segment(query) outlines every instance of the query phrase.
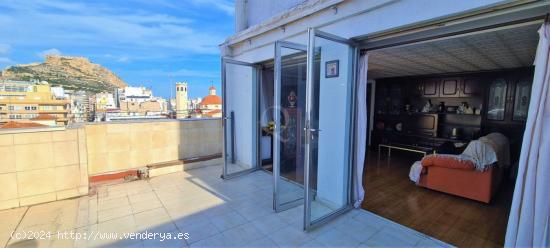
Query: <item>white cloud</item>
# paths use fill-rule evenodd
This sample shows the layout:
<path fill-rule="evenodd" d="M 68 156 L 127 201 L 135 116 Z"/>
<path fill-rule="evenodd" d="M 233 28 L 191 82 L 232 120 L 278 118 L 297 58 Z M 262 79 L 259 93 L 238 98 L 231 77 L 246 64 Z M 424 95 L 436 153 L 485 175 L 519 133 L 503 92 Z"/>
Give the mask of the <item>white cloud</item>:
<path fill-rule="evenodd" d="M 119 57 L 117 60 L 117 61 L 122 63 L 129 62 L 130 60 L 130 58 L 126 56 L 121 56 L 123 57 Z"/>
<path fill-rule="evenodd" d="M 0 43 L 0 54 L 6 54 L 10 52 L 11 48 L 11 46 L 7 44 L 4 44 Z"/>
<path fill-rule="evenodd" d="M 59 55 L 63 54 L 59 50 L 55 48 L 50 48 L 52 49 L 49 49 L 42 51 L 36 54 L 40 57 L 43 58 L 47 55 Z"/>
<path fill-rule="evenodd" d="M 7 57 L 0 57 L 0 64 L 14 64 L 15 62 L 9 58 Z"/>
<path fill-rule="evenodd" d="M 191 1 L 195 4 L 202 5 L 208 5 L 213 7 L 224 12 L 229 15 L 233 15 L 234 13 L 234 7 L 232 3 L 228 1 L 224 0 L 193 0 Z"/>

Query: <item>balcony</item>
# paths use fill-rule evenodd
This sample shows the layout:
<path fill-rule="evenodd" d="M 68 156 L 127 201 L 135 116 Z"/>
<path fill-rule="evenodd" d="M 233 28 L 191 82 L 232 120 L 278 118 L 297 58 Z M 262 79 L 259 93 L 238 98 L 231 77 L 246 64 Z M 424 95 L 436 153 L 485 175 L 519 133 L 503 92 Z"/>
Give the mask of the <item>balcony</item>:
<path fill-rule="evenodd" d="M 262 170 L 238 179 L 224 181 L 218 177 L 222 167 L 218 165 L 153 178 L 147 181 L 139 181 L 109 186 L 99 187 L 96 195 L 1 211 L 0 218 L 8 230 L 2 236 L 3 243 L 9 242 L 9 245 L 63 247 L 94 247 L 107 245 L 118 246 L 172 247 L 195 246 L 250 246 L 254 247 L 273 246 L 385 246 L 389 245 L 410 246 L 445 246 L 423 235 L 363 210 L 354 210 L 319 229 L 306 233 L 302 231 L 302 208 L 298 207 L 281 213 L 273 213 L 270 202 L 272 193 L 270 175 Z M 105 238 L 101 239 L 92 236 L 115 233 L 121 236 L 125 234 L 145 231 L 153 233 L 189 233 L 189 240 L 174 239 L 162 241 L 158 239 L 141 240 Z M 55 238 L 42 240 L 7 240 L 10 232 L 15 230 L 15 234 L 33 231 L 51 231 L 55 233 Z M 57 235 L 57 231 L 91 236 L 91 240 L 77 240 Z"/>
<path fill-rule="evenodd" d="M 313 231 L 307 232 L 302 231 L 303 210 L 301 206 L 279 213 L 274 213 L 272 207 L 272 175 L 265 171 L 258 171 L 230 180 L 221 180 L 221 121 L 217 119 L 200 120 L 111 123 L 91 124 L 69 128 L 27 129 L 0 133 L 0 208 L 0 224 L 0 245 L 10 247 L 72 247 L 135 246 L 140 247 L 229 246 L 272 247 L 283 246 L 446 246 L 446 244 L 363 210 L 353 210 Z M 139 175 L 148 169 L 149 175 L 141 180 L 130 180 L 119 175 L 135 175 L 129 172 L 139 171 Z M 23 235 L 36 235 L 33 240 Z"/>

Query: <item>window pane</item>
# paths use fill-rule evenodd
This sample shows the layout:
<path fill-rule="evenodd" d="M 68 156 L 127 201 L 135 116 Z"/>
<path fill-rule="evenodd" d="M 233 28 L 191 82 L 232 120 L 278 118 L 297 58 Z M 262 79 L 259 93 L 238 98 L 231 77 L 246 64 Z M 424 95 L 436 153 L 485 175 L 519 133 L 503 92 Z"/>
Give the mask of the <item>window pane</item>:
<path fill-rule="evenodd" d="M 526 81 L 520 81 L 516 86 L 514 105 L 513 120 L 521 121 L 525 121 L 527 119 L 527 115 L 529 106 L 530 98 L 531 85 Z"/>
<path fill-rule="evenodd" d="M 491 120 L 504 120 L 505 107 L 506 99 L 507 84 L 505 80 L 501 79 L 496 79 L 491 85 L 489 93 L 488 106 L 487 118 Z"/>

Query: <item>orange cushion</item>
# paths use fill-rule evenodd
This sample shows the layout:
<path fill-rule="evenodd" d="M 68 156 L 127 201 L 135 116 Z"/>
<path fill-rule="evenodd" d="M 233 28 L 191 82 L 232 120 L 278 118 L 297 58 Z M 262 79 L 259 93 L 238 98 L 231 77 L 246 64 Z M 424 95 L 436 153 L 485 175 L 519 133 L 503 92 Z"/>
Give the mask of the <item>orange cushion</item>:
<path fill-rule="evenodd" d="M 443 156 L 435 154 L 436 155 L 429 155 L 424 157 L 421 162 L 422 166 L 427 167 L 432 166 L 448 168 L 467 170 L 473 170 L 475 169 L 475 165 L 472 161 L 466 160 L 462 160 L 449 156 Z"/>

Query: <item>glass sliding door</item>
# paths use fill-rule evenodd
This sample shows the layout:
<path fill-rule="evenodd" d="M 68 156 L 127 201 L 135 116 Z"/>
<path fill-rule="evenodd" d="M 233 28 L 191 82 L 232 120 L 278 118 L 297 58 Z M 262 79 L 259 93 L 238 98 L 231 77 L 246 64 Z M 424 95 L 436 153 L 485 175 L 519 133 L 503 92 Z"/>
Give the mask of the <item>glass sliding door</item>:
<path fill-rule="evenodd" d="M 250 172 L 258 168 L 258 102 L 259 70 L 257 65 L 225 58 L 222 58 L 223 123 L 224 133 L 224 157 L 223 178 L 226 179 Z"/>
<path fill-rule="evenodd" d="M 303 157 L 304 151 L 304 145 L 303 129 L 305 117 L 306 83 L 306 59 L 307 47 L 303 45 L 281 41 L 275 43 L 274 89 L 274 117 L 275 127 L 273 135 L 274 144 L 273 157 L 274 194 L 273 203 L 275 211 L 279 212 L 303 204 L 304 190 L 304 161 Z"/>
<path fill-rule="evenodd" d="M 357 50 L 351 41 L 310 28 L 307 59 L 307 87 L 305 133 L 305 189 L 304 228 L 309 229 L 326 221 L 350 209 L 351 205 L 351 169 L 353 149 L 352 140 L 355 101 L 354 97 L 356 58 Z"/>

